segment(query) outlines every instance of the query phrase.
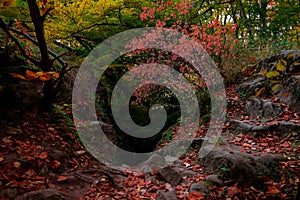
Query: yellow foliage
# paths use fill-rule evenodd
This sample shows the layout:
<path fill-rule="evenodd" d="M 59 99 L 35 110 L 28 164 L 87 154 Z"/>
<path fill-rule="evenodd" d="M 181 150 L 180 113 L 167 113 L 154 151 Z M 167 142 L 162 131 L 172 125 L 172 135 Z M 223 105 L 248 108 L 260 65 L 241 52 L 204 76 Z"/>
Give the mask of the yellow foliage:
<path fill-rule="evenodd" d="M 53 0 L 55 9 L 51 12 L 53 17 L 49 18 L 45 23 L 45 32 L 47 39 L 64 39 L 71 38 L 75 34 L 80 34 L 84 35 L 92 30 L 96 33 L 103 34 L 103 31 L 98 30 L 101 24 L 115 23 L 118 19 L 116 14 L 123 5 L 125 0 L 73 0 L 67 1 L 57 0 Z M 114 14 L 116 17 L 112 17 Z"/>
<path fill-rule="evenodd" d="M 300 62 L 294 62 L 293 65 L 296 66 L 300 66 Z"/>
<path fill-rule="evenodd" d="M 41 71 L 37 72 L 36 73 L 37 76 L 41 76 L 45 73 Z"/>
<path fill-rule="evenodd" d="M 276 68 L 277 70 L 282 72 L 285 71 L 285 66 L 286 68 L 287 62 L 285 60 L 281 59 L 280 59 L 276 65 Z"/>
<path fill-rule="evenodd" d="M 271 71 L 267 73 L 266 76 L 267 78 L 271 78 L 276 77 L 280 75 L 278 71 Z"/>
<path fill-rule="evenodd" d="M 276 84 L 272 87 L 272 91 L 277 91 L 281 85 L 280 84 Z"/>

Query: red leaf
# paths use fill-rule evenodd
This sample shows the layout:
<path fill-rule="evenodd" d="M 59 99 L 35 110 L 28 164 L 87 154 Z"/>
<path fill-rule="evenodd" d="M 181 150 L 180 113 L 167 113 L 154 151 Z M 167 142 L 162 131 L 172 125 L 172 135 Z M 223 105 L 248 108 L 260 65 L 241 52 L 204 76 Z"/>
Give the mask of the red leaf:
<path fill-rule="evenodd" d="M 58 182 L 64 181 L 68 179 L 68 177 L 66 176 L 59 176 L 57 179 Z"/>
<path fill-rule="evenodd" d="M 190 200 L 196 200 L 194 199 L 201 200 L 206 198 L 201 194 L 197 192 L 193 192 L 189 194 L 188 194 L 187 198 Z"/>
<path fill-rule="evenodd" d="M 48 155 L 47 152 L 42 152 L 39 156 L 40 159 L 46 159 Z"/>

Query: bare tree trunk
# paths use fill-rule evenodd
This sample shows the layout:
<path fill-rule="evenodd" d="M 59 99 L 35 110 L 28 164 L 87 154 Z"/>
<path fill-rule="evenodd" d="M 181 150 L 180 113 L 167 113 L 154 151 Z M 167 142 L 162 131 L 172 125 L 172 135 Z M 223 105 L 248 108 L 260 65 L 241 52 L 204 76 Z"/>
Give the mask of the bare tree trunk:
<path fill-rule="evenodd" d="M 51 71 L 52 63 L 52 62 L 50 58 L 44 33 L 44 20 L 45 16 L 41 16 L 36 0 L 27 0 L 29 8 L 31 19 L 33 23 L 35 30 L 36 35 L 39 49 L 41 54 L 40 65 L 41 69 L 46 72 Z M 53 88 L 53 82 L 50 80 L 45 82 L 45 84 L 43 88 L 44 98 L 41 103 L 41 109 L 45 110 L 49 109 L 54 99 Z"/>

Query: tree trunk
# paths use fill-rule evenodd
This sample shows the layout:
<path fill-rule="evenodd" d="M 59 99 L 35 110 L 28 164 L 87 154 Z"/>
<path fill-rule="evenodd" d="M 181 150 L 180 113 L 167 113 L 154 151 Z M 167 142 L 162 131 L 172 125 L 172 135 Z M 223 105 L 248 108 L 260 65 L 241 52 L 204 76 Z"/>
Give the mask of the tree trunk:
<path fill-rule="evenodd" d="M 34 26 L 38 44 L 41 56 L 40 63 L 40 67 L 44 72 L 51 71 L 52 63 L 52 62 L 49 55 L 47 44 L 44 33 L 44 20 L 40 13 L 36 0 L 27 0 L 31 18 L 32 21 Z M 44 98 L 41 103 L 41 109 L 45 110 L 49 109 L 54 99 L 53 88 L 53 84 L 51 80 L 45 82 L 43 89 Z"/>

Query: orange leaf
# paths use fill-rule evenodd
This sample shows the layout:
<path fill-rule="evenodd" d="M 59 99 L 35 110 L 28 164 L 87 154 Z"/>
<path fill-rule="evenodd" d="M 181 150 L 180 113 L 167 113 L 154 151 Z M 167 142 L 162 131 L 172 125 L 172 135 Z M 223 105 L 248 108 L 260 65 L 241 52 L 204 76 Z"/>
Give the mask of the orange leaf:
<path fill-rule="evenodd" d="M 59 167 L 61 163 L 59 161 L 55 160 L 53 162 L 53 168 L 55 168 Z"/>
<path fill-rule="evenodd" d="M 60 176 L 57 178 L 57 182 L 58 180 L 60 182 L 68 179 L 68 177 L 64 176 Z"/>
<path fill-rule="evenodd" d="M 54 73 L 53 76 L 55 79 L 59 78 L 59 73 Z"/>
<path fill-rule="evenodd" d="M 21 163 L 17 161 L 14 162 L 14 167 L 18 168 L 19 167 L 21 166 Z"/>
<path fill-rule="evenodd" d="M 29 70 L 26 70 L 26 75 L 28 78 L 32 80 L 38 78 L 38 75 L 36 73 Z"/>
<path fill-rule="evenodd" d="M 25 80 L 27 79 L 23 76 L 19 74 L 14 73 L 10 73 L 10 74 L 12 77 L 21 79 Z"/>
<path fill-rule="evenodd" d="M 48 155 L 47 152 L 42 152 L 39 156 L 40 159 L 46 159 Z"/>
<path fill-rule="evenodd" d="M 42 81 L 47 81 L 51 79 L 51 76 L 49 74 L 45 73 L 38 78 Z"/>

